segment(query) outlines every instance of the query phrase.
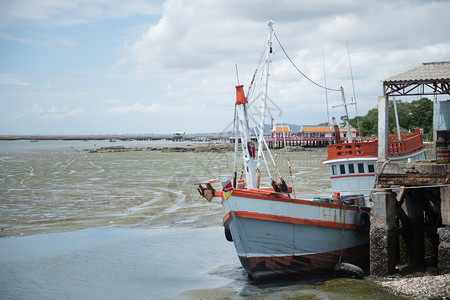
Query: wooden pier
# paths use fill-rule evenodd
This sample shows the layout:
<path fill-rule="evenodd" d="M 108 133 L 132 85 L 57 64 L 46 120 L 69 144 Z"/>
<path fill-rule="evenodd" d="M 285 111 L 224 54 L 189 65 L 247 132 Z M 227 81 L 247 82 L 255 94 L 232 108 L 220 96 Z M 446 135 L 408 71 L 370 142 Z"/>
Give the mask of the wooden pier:
<path fill-rule="evenodd" d="M 282 148 L 286 146 L 314 147 L 327 147 L 328 145 L 335 144 L 335 140 L 334 137 L 330 138 L 316 137 L 292 137 L 285 139 L 278 139 L 267 137 L 266 142 L 271 149 L 276 148 Z M 357 137 L 353 137 L 353 141 L 357 142 L 361 142 L 373 140 L 373 138 Z"/>
<path fill-rule="evenodd" d="M 334 138 L 312 137 L 292 137 L 284 139 L 279 139 L 271 137 L 266 137 L 265 140 L 267 144 L 270 149 L 278 149 L 286 147 L 303 147 L 307 148 L 312 147 L 327 147 L 327 146 L 335 143 Z M 373 140 L 373 138 L 363 138 L 357 137 L 352 139 L 360 142 L 365 141 Z M 231 143 L 235 142 L 235 137 L 230 137 L 229 139 Z M 255 138 L 250 139 L 256 143 L 257 141 L 256 136 Z"/>
<path fill-rule="evenodd" d="M 395 273 L 397 265 L 407 265 L 420 268 L 425 266 L 425 259 L 431 262 L 431 266 L 437 267 L 439 274 L 450 273 L 450 164 L 433 161 L 418 161 L 414 162 L 393 162 L 383 163 L 377 166 L 383 170 L 378 177 L 378 189 L 373 192 L 372 200 L 370 240 L 371 246 L 371 263 L 370 268 L 372 274 L 383 276 Z"/>
<path fill-rule="evenodd" d="M 306 137 L 292 137 L 284 139 L 279 139 L 271 137 L 265 137 L 265 142 L 266 140 L 267 146 L 271 149 L 278 149 L 286 147 L 296 146 L 301 147 L 325 147 L 328 145 L 335 143 L 334 138 L 318 138 L 310 137 L 312 138 Z M 229 139 L 231 143 L 235 142 L 235 137 L 230 137 Z M 255 137 L 250 139 L 255 142 L 257 142 L 257 138 Z M 240 138 L 239 141 L 240 143 Z"/>
<path fill-rule="evenodd" d="M 266 138 L 266 143 L 270 149 L 279 148 L 283 148 L 286 146 L 291 146 L 312 147 L 325 147 L 330 144 L 334 143 L 334 138 L 318 138 L 310 137 L 312 138 L 304 137 L 291 137 L 286 139 Z"/>
<path fill-rule="evenodd" d="M 449 103 L 438 102 L 437 95 L 450 95 L 450 62 L 425 63 L 419 67 L 384 80 L 383 85 L 384 95 L 378 98 L 378 155 L 376 179 L 377 189 L 372 192 L 371 199 L 370 258 L 370 271 L 372 275 L 385 276 L 396 272 L 396 267 L 400 265 L 407 265 L 420 268 L 427 267 L 435 268 L 438 274 L 450 274 L 450 163 L 444 159 L 427 161 L 405 162 L 394 162 L 390 160 L 388 144 L 388 119 L 389 97 L 394 96 L 399 97 L 429 95 L 434 96 L 434 139 L 437 146 L 436 134 L 437 126 L 442 124 L 444 130 L 450 130 L 450 117 L 449 113 L 437 114 L 437 108 L 441 106 L 450 109 Z"/>
<path fill-rule="evenodd" d="M 98 140 L 123 141 L 130 141 L 134 140 L 139 141 L 170 140 L 177 141 L 219 141 L 226 142 L 228 136 L 224 135 L 185 135 L 180 138 L 180 136 L 174 135 L 133 135 L 128 135 L 4 135 L 0 136 L 0 140 L 5 140 L 9 141 L 18 140 L 36 140 L 34 141 L 43 140 L 47 140 L 82 141 Z"/>

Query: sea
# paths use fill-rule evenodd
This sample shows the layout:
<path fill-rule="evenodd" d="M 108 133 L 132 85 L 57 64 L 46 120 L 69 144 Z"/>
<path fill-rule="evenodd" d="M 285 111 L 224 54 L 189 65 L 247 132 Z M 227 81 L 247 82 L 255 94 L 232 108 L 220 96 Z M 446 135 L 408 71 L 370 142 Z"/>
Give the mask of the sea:
<path fill-rule="evenodd" d="M 214 178 L 230 176 L 233 172 L 234 154 L 230 152 L 207 152 L 179 151 L 186 146 L 206 145 L 206 143 L 162 141 L 112 141 L 17 140 L 13 141 L 0 141 L 0 299 L 391 299 L 400 298 L 381 288 L 369 279 L 340 278 L 334 274 L 321 278 L 283 282 L 253 283 L 240 264 L 233 244 L 225 239 L 222 221 L 224 214 L 219 198 L 208 202 L 198 194 L 196 184 Z M 269 163 L 269 171 L 263 168 L 263 177 L 282 175 L 289 185 L 293 185 L 297 199 L 331 195 L 328 168 L 322 162 L 326 155 L 325 148 L 308 151 L 287 152 L 282 148 L 273 153 L 276 164 Z"/>

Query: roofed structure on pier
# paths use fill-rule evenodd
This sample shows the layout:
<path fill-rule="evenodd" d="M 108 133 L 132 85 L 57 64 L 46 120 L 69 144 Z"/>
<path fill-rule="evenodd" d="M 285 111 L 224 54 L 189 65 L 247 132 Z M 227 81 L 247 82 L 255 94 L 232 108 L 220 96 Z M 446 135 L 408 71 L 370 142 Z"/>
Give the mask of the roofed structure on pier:
<path fill-rule="evenodd" d="M 443 62 L 436 62 L 424 63 L 418 67 L 383 80 L 383 89 L 385 95 L 394 96 L 434 95 L 441 95 L 446 94 L 450 95 L 450 61 L 445 61 Z"/>

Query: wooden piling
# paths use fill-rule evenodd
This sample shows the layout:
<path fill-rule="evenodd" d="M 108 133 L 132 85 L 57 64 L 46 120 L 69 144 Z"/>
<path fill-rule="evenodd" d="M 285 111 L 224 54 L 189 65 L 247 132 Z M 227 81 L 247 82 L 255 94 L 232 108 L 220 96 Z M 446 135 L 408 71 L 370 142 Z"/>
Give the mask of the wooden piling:
<path fill-rule="evenodd" d="M 394 273 L 396 263 L 407 264 L 416 267 L 424 267 L 426 254 L 433 257 L 440 274 L 450 274 L 450 164 L 444 164 L 433 161 L 416 161 L 414 162 L 388 162 L 378 176 L 378 183 L 379 189 L 374 191 L 372 195 L 371 225 L 370 236 L 371 249 L 370 250 L 371 274 L 382 276 Z M 392 186 L 402 186 L 397 195 L 390 187 Z"/>
<path fill-rule="evenodd" d="M 372 197 L 371 219 L 370 238 L 370 273 L 379 276 L 386 276 L 395 272 L 396 260 L 397 238 L 396 211 L 396 199 L 391 189 L 373 191 Z"/>

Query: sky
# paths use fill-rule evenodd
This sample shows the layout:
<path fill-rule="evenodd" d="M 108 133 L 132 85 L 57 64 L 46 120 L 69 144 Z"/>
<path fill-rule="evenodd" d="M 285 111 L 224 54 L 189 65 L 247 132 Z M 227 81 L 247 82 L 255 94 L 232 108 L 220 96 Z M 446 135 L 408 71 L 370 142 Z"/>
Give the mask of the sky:
<path fill-rule="evenodd" d="M 349 116 L 364 115 L 377 105 L 377 99 L 382 93 L 382 80 L 416 67 L 425 62 L 450 61 L 450 1 L 388 0 L 226 0 L 126 0 L 0 0 L 0 135 L 168 134 L 180 131 L 191 133 L 221 132 L 229 130 L 233 120 L 236 84 L 240 83 L 248 88 L 264 47 L 268 20 L 273 20 L 275 33 L 294 64 L 313 81 L 331 88 L 343 87 L 347 101 L 356 100 L 357 106 L 350 107 Z M 292 66 L 274 39 L 269 88 L 272 114 L 276 123 L 312 125 L 328 121 L 327 104 L 330 116 L 338 118 L 344 114 L 342 107 L 331 107 L 341 103 L 341 93 L 324 91 L 301 76 Z"/>

